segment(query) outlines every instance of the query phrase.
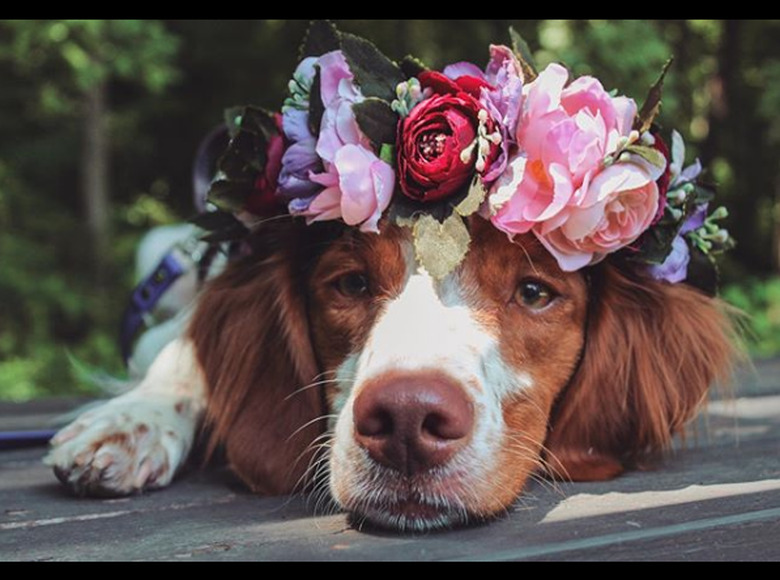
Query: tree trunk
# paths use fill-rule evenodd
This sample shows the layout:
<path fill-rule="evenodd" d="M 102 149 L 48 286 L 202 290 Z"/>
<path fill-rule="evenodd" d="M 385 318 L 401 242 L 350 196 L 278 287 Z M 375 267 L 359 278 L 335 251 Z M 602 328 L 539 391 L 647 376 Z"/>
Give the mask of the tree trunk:
<path fill-rule="evenodd" d="M 84 134 L 82 161 L 82 185 L 83 199 L 91 242 L 94 278 L 98 288 L 104 287 L 110 242 L 110 213 L 108 187 L 108 137 L 106 127 L 106 83 L 100 82 L 93 86 L 85 95 Z"/>

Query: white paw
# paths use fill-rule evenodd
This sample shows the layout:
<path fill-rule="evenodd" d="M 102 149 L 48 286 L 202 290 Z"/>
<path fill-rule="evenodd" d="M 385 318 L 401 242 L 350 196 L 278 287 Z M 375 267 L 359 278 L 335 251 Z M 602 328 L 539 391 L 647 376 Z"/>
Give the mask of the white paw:
<path fill-rule="evenodd" d="M 127 495 L 168 485 L 186 458 L 194 437 L 198 414 L 186 400 L 180 397 L 130 393 L 112 400 L 102 406 L 85 413 L 58 433 L 51 441 L 52 447 L 44 462 L 53 468 L 60 481 L 79 495 L 106 496 Z"/>

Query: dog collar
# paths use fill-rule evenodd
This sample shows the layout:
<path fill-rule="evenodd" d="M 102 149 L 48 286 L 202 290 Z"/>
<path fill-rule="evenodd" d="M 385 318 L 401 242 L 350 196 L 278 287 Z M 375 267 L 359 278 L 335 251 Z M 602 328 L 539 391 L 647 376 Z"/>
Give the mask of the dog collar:
<path fill-rule="evenodd" d="M 366 232 L 378 232 L 381 219 L 412 230 L 417 260 L 435 278 L 443 278 L 462 262 L 471 242 L 465 219 L 479 215 L 510 237 L 533 233 L 566 271 L 576 271 L 617 256 L 635 264 L 653 278 L 674 283 L 685 281 L 713 294 L 717 285 L 716 255 L 735 246 L 732 238 L 718 223 L 728 215 L 724 207 L 709 211 L 714 195 L 698 160 L 685 168 L 685 144 L 677 131 L 665 136 L 655 122 L 661 106 L 663 84 L 670 60 L 640 108 L 633 99 L 607 91 L 595 77 L 570 78 L 568 70 L 556 63 L 538 71 L 526 43 L 511 29 L 512 46 L 491 45 L 485 69 L 463 61 L 435 71 L 413 57 L 393 62 L 367 40 L 339 31 L 327 20 L 312 23 L 280 113 L 248 106 L 230 109 L 225 117 L 231 138 L 208 194 L 212 211 L 195 222 L 208 229 L 242 235 L 281 215 L 306 220 L 308 224 L 335 219 Z"/>

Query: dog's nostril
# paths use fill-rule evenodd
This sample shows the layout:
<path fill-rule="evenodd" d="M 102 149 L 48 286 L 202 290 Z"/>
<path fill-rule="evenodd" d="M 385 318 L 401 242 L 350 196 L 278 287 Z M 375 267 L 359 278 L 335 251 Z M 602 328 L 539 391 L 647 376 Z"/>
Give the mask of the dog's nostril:
<path fill-rule="evenodd" d="M 356 429 L 359 434 L 366 437 L 382 437 L 391 436 L 393 432 L 393 417 L 386 409 L 378 408 L 374 412 L 363 417 L 362 420 L 356 422 Z"/>
<path fill-rule="evenodd" d="M 473 429 L 474 412 L 471 400 L 460 386 L 444 375 L 432 372 L 388 376 L 380 378 L 365 386 L 354 402 L 353 412 L 356 442 L 376 461 L 410 475 L 445 463 L 466 444 Z"/>
<path fill-rule="evenodd" d="M 464 399 L 460 404 L 452 404 L 447 407 L 445 412 L 431 412 L 424 419 L 421 427 L 423 435 L 431 437 L 439 440 L 458 440 L 467 437 L 471 432 L 473 421 L 473 409 L 470 403 Z"/>
<path fill-rule="evenodd" d="M 423 435 L 424 434 L 438 438 L 447 439 L 446 435 L 444 433 L 444 427 L 446 420 L 442 415 L 435 413 L 431 413 L 425 417 L 422 426 Z"/>

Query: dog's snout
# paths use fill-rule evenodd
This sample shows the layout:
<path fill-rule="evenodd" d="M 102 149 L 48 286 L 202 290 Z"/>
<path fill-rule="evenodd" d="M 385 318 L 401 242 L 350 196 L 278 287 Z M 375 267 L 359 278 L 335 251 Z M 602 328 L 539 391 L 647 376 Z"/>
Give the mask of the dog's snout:
<path fill-rule="evenodd" d="M 408 475 L 414 475 L 446 463 L 467 443 L 472 432 L 474 423 L 474 411 L 472 401 L 458 384 L 440 373 L 412 373 L 401 375 L 393 375 L 375 380 L 365 387 L 355 400 L 354 405 L 355 438 L 359 445 L 366 449 L 374 460 Z"/>

